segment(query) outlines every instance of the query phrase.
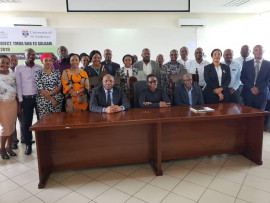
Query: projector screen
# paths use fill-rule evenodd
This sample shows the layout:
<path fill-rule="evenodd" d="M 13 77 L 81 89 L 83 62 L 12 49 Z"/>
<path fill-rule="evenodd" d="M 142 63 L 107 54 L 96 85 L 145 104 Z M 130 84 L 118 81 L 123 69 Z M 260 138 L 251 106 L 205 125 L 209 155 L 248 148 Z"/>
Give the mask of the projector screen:
<path fill-rule="evenodd" d="M 135 0 L 137 1 L 131 0 L 66 0 L 67 6 L 67 12 L 190 12 L 190 0 Z"/>

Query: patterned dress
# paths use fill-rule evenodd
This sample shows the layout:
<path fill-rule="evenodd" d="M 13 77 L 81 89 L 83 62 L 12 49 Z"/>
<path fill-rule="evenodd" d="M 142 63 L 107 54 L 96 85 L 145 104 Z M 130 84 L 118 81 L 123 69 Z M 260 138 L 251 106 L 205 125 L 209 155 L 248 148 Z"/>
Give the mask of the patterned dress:
<path fill-rule="evenodd" d="M 127 92 L 127 84 L 126 77 L 127 73 L 125 71 L 125 67 L 123 67 L 119 69 L 120 77 L 120 86 L 123 90 L 126 94 Z M 132 75 L 129 76 L 132 77 L 130 76 L 136 77 L 138 73 L 138 69 L 136 68 L 130 67 L 132 70 Z"/>
<path fill-rule="evenodd" d="M 67 112 L 78 111 L 87 110 L 88 106 L 87 98 L 87 94 L 90 90 L 88 77 L 87 73 L 83 70 L 82 71 L 81 69 L 79 74 L 74 74 L 70 72 L 70 69 L 68 69 L 63 71 L 62 77 L 61 79 L 63 87 L 63 92 L 65 96 L 66 102 L 66 110 Z M 68 92 L 71 88 L 75 91 L 82 89 L 80 88 L 84 88 L 88 91 L 85 91 L 79 94 L 81 98 L 81 103 L 78 102 L 76 97 L 72 97 Z"/>
<path fill-rule="evenodd" d="M 182 69 L 185 69 L 185 67 L 181 64 L 178 62 L 176 64 L 172 64 L 171 61 L 162 66 L 161 77 L 161 85 L 162 89 L 166 91 L 167 94 L 169 94 L 169 77 L 170 75 L 174 75 L 179 74 Z"/>
<path fill-rule="evenodd" d="M 61 75 L 59 70 L 52 69 L 50 75 L 49 75 L 42 70 L 38 70 L 36 73 L 35 78 L 35 82 L 37 86 L 38 92 L 36 100 L 37 104 L 37 106 L 40 118 L 50 112 L 61 112 L 63 97 L 63 96 L 60 91 L 51 96 L 55 99 L 58 105 L 54 107 L 50 99 L 46 99 L 40 92 L 40 90 L 44 89 L 47 93 L 53 90 L 59 86 L 61 86 L 61 78 L 60 80 Z"/>

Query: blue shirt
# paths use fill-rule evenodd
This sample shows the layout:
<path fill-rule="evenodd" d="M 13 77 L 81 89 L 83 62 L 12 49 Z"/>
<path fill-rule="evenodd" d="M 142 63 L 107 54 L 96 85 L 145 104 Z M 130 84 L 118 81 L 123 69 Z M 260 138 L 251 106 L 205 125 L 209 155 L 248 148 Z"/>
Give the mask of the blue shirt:
<path fill-rule="evenodd" d="M 113 87 L 110 91 L 111 104 L 112 106 L 113 102 Z M 105 93 L 106 97 L 106 101 L 107 101 L 108 95 L 108 91 L 110 90 L 108 90 L 104 88 Z M 125 110 L 125 107 L 123 106 L 121 106 L 123 111 Z M 105 108 L 103 108 L 102 111 L 104 113 Z"/>
<path fill-rule="evenodd" d="M 229 65 L 231 76 L 231 81 L 228 87 L 230 88 L 234 88 L 232 89 L 237 90 L 241 84 L 241 80 L 240 79 L 242 67 L 238 62 L 232 61 L 230 65 Z M 223 62 L 221 63 L 225 64 L 227 63 Z"/>
<path fill-rule="evenodd" d="M 192 101 L 192 95 L 191 93 L 193 89 L 192 85 L 190 90 L 189 92 L 184 84 L 184 86 L 188 94 L 189 100 L 189 104 L 192 105 L 193 104 Z"/>

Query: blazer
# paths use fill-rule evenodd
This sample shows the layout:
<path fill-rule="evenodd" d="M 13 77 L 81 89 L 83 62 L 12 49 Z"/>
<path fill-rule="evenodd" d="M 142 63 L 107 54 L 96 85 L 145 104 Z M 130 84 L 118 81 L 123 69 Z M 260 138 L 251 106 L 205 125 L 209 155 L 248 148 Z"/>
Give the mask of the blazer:
<path fill-rule="evenodd" d="M 105 70 L 106 68 L 107 73 L 113 76 L 117 75 L 116 74 L 116 73 L 120 67 L 121 66 L 117 63 L 113 62 L 111 62 L 112 66 L 112 70 L 109 70 L 109 69 L 105 61 L 102 61 L 101 64 L 104 65 Z"/>
<path fill-rule="evenodd" d="M 184 85 L 185 84 L 181 84 L 181 85 L 176 87 L 174 91 L 174 102 L 176 106 L 183 106 L 190 105 L 189 100 L 188 94 Z M 192 94 L 192 105 L 195 105 L 204 104 L 204 102 L 201 88 L 200 87 L 196 85 L 192 85 L 191 96 Z"/>
<path fill-rule="evenodd" d="M 95 88 L 92 91 L 92 96 L 91 94 L 89 106 L 90 111 L 95 112 L 102 113 L 102 109 L 107 107 L 106 102 L 106 97 L 105 93 L 104 88 L 103 86 Z M 114 85 L 113 90 L 113 103 L 116 105 L 120 106 L 124 106 L 125 110 L 129 109 L 131 105 L 123 91 L 120 87 L 115 87 Z"/>
<path fill-rule="evenodd" d="M 269 89 L 268 87 L 270 80 L 270 62 L 266 60 L 262 60 L 262 63 L 255 83 L 255 75 L 254 60 L 251 60 L 244 63 L 243 66 L 240 78 L 243 84 L 243 89 L 241 95 L 241 96 L 245 97 L 254 96 L 251 92 L 251 87 L 252 89 L 255 85 L 259 90 L 259 94 L 256 95 L 258 99 L 266 101 L 269 93 Z"/>
<path fill-rule="evenodd" d="M 160 78 L 160 71 L 158 63 L 156 61 L 150 60 L 151 65 L 152 69 L 152 73 L 157 77 L 159 83 L 159 87 L 161 85 L 160 82 L 161 81 Z M 136 63 L 132 66 L 137 69 L 139 70 L 137 71 L 142 71 L 143 69 L 143 64 L 144 62 L 142 61 L 140 61 Z"/>
<path fill-rule="evenodd" d="M 230 68 L 225 64 L 220 64 L 222 72 L 221 85 L 220 87 L 219 82 L 217 74 L 215 67 L 213 63 L 210 64 L 205 66 L 204 69 L 204 77 L 206 84 L 206 86 L 203 92 L 204 97 L 204 101 L 206 104 L 209 103 L 232 102 L 232 97 L 229 91 L 228 87 L 230 83 L 231 79 Z M 222 94 L 224 95 L 224 99 L 221 101 L 219 101 L 219 97 L 217 94 L 213 93 L 213 90 L 221 87 L 223 88 Z"/>

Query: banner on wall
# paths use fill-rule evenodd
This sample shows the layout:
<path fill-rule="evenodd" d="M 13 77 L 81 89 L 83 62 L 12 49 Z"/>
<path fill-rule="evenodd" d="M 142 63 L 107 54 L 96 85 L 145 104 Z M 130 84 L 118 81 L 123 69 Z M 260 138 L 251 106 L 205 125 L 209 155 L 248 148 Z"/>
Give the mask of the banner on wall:
<path fill-rule="evenodd" d="M 24 53 L 27 48 L 31 48 L 35 50 L 36 54 L 36 59 L 39 59 L 42 53 L 52 53 L 56 54 L 56 30 L 53 28 L 40 28 L 18 27 L 14 28 L 10 27 L 0 27 L 0 54 L 15 54 L 19 60 L 19 64 L 24 62 Z M 34 61 L 40 64 L 39 60 Z"/>

